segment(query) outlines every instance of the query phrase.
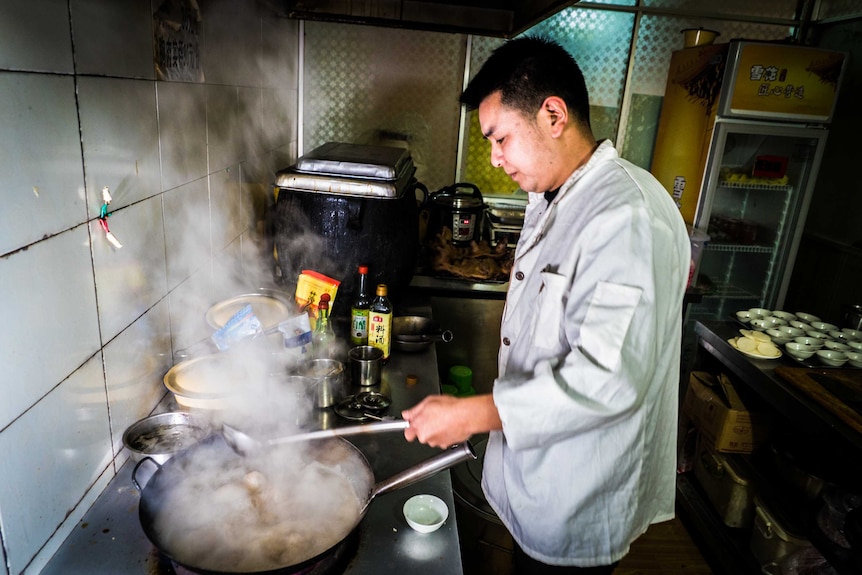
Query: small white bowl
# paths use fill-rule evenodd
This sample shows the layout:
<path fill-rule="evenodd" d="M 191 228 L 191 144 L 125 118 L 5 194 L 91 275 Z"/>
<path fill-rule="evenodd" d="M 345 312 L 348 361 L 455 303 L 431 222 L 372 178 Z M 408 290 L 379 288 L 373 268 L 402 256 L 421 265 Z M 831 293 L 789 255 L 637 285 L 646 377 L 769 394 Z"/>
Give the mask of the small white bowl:
<path fill-rule="evenodd" d="M 778 345 L 783 345 L 791 341 L 792 339 L 791 337 L 783 333 L 776 328 L 765 329 L 765 333 L 771 338 L 772 342 Z M 784 327 L 783 325 L 778 327 Z"/>
<path fill-rule="evenodd" d="M 792 339 L 796 337 L 801 337 L 805 335 L 804 330 L 797 328 L 789 326 L 779 326 L 774 329 L 782 334 L 782 336 L 788 339 Z"/>
<path fill-rule="evenodd" d="M 841 328 L 841 332 L 845 334 L 849 340 L 854 341 L 858 341 L 862 342 L 862 331 L 860 331 L 848 328 Z"/>
<path fill-rule="evenodd" d="M 858 352 L 850 351 L 845 354 L 848 358 L 848 362 L 852 367 L 862 368 L 862 352 Z"/>
<path fill-rule="evenodd" d="M 794 342 L 789 342 L 785 345 L 785 349 L 790 355 L 799 359 L 808 359 L 815 353 L 815 349 L 809 345 L 792 341 Z"/>
<path fill-rule="evenodd" d="M 845 344 L 852 340 L 852 338 L 842 331 L 833 330 L 827 333 L 834 341 L 845 343 Z"/>
<path fill-rule="evenodd" d="M 842 366 L 848 361 L 848 357 L 844 352 L 826 349 L 821 349 L 816 352 L 818 359 L 824 364 L 829 366 L 838 367 Z"/>
<path fill-rule="evenodd" d="M 822 321 L 819 317 L 815 315 L 803 312 L 795 312 L 795 314 L 799 320 L 803 321 L 807 323 Z"/>
<path fill-rule="evenodd" d="M 751 316 L 749 311 L 742 310 L 735 313 L 737 320 L 742 323 L 746 324 L 751 320 Z"/>
<path fill-rule="evenodd" d="M 790 326 L 793 327 L 807 331 L 812 329 L 808 323 L 797 319 L 798 320 L 790 320 L 789 323 Z"/>
<path fill-rule="evenodd" d="M 862 352 L 862 342 L 854 341 L 850 341 L 846 344 L 854 351 L 857 351 Z"/>
<path fill-rule="evenodd" d="M 811 321 L 810 324 L 813 329 L 819 331 L 826 333 L 838 330 L 838 326 L 830 323 L 819 321 Z"/>
<path fill-rule="evenodd" d="M 770 316 L 759 318 L 752 317 L 750 324 L 753 328 L 759 331 L 763 331 L 780 326 L 786 325 L 786 321 L 776 317 Z"/>
<path fill-rule="evenodd" d="M 403 507 L 403 512 L 406 520 L 410 527 L 421 533 L 429 533 L 435 531 L 441 527 L 448 518 L 449 511 L 445 502 L 438 497 L 426 494 L 422 494 L 411 497 L 407 500 Z"/>
<path fill-rule="evenodd" d="M 822 341 L 829 340 L 828 334 L 816 330 L 806 331 L 806 336 L 818 339 Z"/>
<path fill-rule="evenodd" d="M 826 349 L 839 351 L 844 352 L 850 351 L 851 349 L 849 346 L 843 343 L 835 341 L 828 340 L 824 342 L 824 348 Z"/>
<path fill-rule="evenodd" d="M 824 339 L 815 338 L 808 336 L 803 336 L 801 337 L 794 338 L 794 342 L 802 344 L 807 345 L 814 349 L 819 349 L 823 347 Z"/>
<path fill-rule="evenodd" d="M 748 310 L 751 319 L 760 319 L 771 316 L 773 314 L 770 310 L 763 308 L 751 308 Z"/>
<path fill-rule="evenodd" d="M 783 311 L 773 311 L 771 316 L 777 317 L 784 320 L 788 322 L 792 321 L 797 320 L 797 317 L 793 314 L 789 312 Z"/>

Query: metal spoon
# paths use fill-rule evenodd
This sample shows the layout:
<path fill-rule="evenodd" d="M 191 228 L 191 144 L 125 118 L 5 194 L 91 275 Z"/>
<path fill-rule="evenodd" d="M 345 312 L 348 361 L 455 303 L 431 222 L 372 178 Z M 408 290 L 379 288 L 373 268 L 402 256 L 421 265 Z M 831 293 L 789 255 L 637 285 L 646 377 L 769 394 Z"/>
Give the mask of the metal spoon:
<path fill-rule="evenodd" d="M 222 424 L 222 434 L 229 446 L 240 455 L 246 455 L 262 448 L 270 446 L 336 437 L 403 430 L 409 427 L 409 422 L 402 420 L 385 420 L 381 417 L 379 422 L 360 425 L 347 426 L 330 429 L 299 433 L 272 439 L 260 440 L 253 438 L 247 434 L 227 424 Z"/>

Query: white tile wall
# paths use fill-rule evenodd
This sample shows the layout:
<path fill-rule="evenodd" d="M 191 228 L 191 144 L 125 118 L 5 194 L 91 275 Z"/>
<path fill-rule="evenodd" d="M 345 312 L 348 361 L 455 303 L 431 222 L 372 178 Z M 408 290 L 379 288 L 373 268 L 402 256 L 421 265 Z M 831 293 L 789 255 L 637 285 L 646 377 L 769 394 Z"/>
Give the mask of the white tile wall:
<path fill-rule="evenodd" d="M 0 212 L 0 254 L 22 247 L 85 221 L 86 217 L 79 131 L 75 102 L 75 89 L 72 77 L 40 74 L 0 72 L 0 122 L 4 144 L 0 156 L 0 171 L 3 175 L 3 208 Z"/>
<path fill-rule="evenodd" d="M 254 211 L 241 205 L 251 189 L 267 189 L 273 178 L 275 154 L 281 168 L 295 160 L 298 51 L 298 23 L 275 16 L 256 0 L 221 0 L 203 5 L 204 52 L 211 60 L 204 83 L 170 83 L 154 81 L 152 0 L 18 0 L 0 2 L 0 197 L 4 198 L 0 218 L 0 346 L 4 367 L 0 376 L 0 459 L 3 468 L 0 484 L 0 575 L 37 574 L 127 457 L 121 445 L 124 428 L 150 412 L 166 394 L 161 378 L 174 362 L 173 352 L 212 333 L 203 316 L 214 300 L 213 269 L 219 269 L 219 295 L 226 298 L 259 282 L 227 270 L 268 267 L 236 260 L 260 257 L 260 250 L 242 248 Z M 107 223 L 123 247 L 110 246 L 98 219 L 104 185 L 112 196 Z M 278 127 L 262 132 L 262 86 L 279 92 L 268 98 L 270 114 L 280 117 Z M 262 29 L 276 33 L 265 40 L 273 70 L 262 75 Z"/>

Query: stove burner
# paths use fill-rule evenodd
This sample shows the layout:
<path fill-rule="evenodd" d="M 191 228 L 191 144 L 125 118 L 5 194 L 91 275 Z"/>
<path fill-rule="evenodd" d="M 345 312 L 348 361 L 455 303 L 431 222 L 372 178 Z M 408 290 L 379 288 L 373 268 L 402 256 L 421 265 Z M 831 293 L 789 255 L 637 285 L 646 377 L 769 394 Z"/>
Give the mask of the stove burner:
<path fill-rule="evenodd" d="M 317 562 L 296 571 L 284 569 L 265 572 L 272 575 L 336 575 L 344 573 L 358 549 L 359 529 L 355 528 L 347 537 L 338 544 L 325 556 Z M 157 575 L 199 575 L 212 573 L 208 571 L 195 571 L 172 560 L 159 553 L 159 570 Z"/>

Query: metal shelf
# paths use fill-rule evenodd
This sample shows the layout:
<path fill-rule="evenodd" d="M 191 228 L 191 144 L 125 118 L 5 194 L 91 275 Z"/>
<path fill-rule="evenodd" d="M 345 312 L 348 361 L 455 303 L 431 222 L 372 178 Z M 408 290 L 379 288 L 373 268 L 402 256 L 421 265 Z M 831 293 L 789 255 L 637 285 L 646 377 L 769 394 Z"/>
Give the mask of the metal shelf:
<path fill-rule="evenodd" d="M 706 251 L 745 253 L 763 253 L 768 254 L 775 251 L 775 246 L 754 245 L 742 244 L 712 243 L 708 243 L 704 246 Z"/>
<path fill-rule="evenodd" d="M 715 298 L 728 299 L 759 299 L 760 295 L 751 293 L 751 292 L 737 287 L 731 284 L 715 284 L 713 291 L 703 294 L 703 299 Z"/>
<path fill-rule="evenodd" d="M 721 181 L 718 186 L 727 188 L 740 189 L 755 190 L 779 192 L 786 192 L 791 190 L 793 187 L 787 184 L 781 185 L 763 184 L 757 183 Z"/>

